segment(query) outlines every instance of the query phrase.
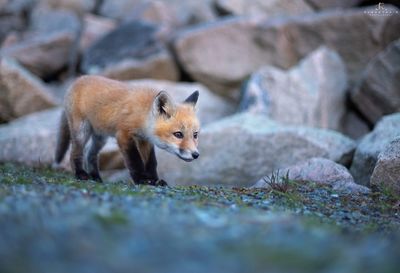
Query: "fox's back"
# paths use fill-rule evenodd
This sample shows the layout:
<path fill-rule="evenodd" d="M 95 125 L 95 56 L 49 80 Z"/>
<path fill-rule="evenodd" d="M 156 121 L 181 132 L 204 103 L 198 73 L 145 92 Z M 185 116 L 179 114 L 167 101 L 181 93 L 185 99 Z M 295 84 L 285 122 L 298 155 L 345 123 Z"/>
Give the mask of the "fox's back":
<path fill-rule="evenodd" d="M 155 96 L 158 92 L 150 88 L 142 87 L 132 87 L 124 83 L 99 76 L 82 76 L 73 84 L 65 98 L 65 108 L 68 113 L 81 119 L 88 119 L 93 127 L 103 131 L 114 131 L 120 126 L 124 126 L 125 123 L 129 123 L 129 126 L 138 127 L 142 127 L 146 120 Z"/>

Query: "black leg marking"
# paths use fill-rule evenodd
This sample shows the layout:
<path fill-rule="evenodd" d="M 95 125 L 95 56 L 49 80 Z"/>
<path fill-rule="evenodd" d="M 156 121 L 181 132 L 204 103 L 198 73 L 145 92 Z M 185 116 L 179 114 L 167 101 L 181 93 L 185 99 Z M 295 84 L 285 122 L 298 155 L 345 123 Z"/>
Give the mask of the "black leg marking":
<path fill-rule="evenodd" d="M 132 140 L 129 144 L 127 148 L 123 153 L 126 165 L 130 172 L 132 178 L 135 184 L 154 185 L 152 186 L 161 185 L 166 185 L 166 181 L 159 182 L 157 171 L 157 163 L 153 146 L 148 152 L 145 148 L 141 151 L 149 153 L 149 155 L 143 156 L 148 159 L 146 163 L 143 162 L 143 157 L 140 152 L 136 141 Z"/>
<path fill-rule="evenodd" d="M 152 181 L 151 181 L 150 185 L 157 186 L 168 186 L 167 182 L 161 179 L 159 179 L 157 171 L 157 161 L 155 153 L 154 146 L 153 146 L 150 151 L 150 153 L 148 157 L 148 160 L 146 164 L 146 173 L 149 174 L 150 177 L 152 177 Z"/>
<path fill-rule="evenodd" d="M 154 148 L 155 147 L 151 147 L 151 149 L 149 153 L 145 168 L 146 173 L 153 179 L 158 180 L 157 166 L 157 162 Z"/>
<path fill-rule="evenodd" d="M 91 178 L 92 179 L 99 182 L 102 182 L 102 180 L 99 173 L 98 162 L 98 154 L 100 151 L 104 146 L 107 138 L 105 136 L 94 134 L 92 134 L 91 141 L 90 145 L 85 156 L 85 167 Z"/>
<path fill-rule="evenodd" d="M 76 178 L 82 180 L 87 180 L 90 178 L 88 173 L 83 169 L 83 159 L 82 161 L 83 153 L 83 146 L 79 143 L 74 143 L 73 141 L 72 145 L 71 154 L 71 165 L 74 170 Z"/>
<path fill-rule="evenodd" d="M 123 153 L 126 165 L 129 171 L 132 178 L 136 184 L 141 184 L 146 177 L 145 174 L 145 167 L 135 141 L 132 140 L 128 145 L 124 151 L 123 149 Z"/>
<path fill-rule="evenodd" d="M 78 170 L 76 171 L 75 172 L 75 178 L 81 180 L 89 180 L 90 178 L 89 174 L 88 174 L 83 170 Z"/>

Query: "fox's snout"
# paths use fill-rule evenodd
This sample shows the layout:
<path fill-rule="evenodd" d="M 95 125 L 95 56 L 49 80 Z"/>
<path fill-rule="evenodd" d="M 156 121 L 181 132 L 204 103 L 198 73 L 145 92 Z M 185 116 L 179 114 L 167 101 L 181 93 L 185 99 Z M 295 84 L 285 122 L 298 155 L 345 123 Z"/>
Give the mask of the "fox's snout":
<path fill-rule="evenodd" d="M 187 162 L 190 162 L 196 159 L 200 156 L 199 152 L 197 150 L 193 151 L 181 149 L 179 149 L 179 150 L 176 154 L 178 157 Z"/>
<path fill-rule="evenodd" d="M 193 158 L 196 159 L 200 156 L 199 152 L 195 151 L 197 152 L 193 152 L 192 155 Z"/>

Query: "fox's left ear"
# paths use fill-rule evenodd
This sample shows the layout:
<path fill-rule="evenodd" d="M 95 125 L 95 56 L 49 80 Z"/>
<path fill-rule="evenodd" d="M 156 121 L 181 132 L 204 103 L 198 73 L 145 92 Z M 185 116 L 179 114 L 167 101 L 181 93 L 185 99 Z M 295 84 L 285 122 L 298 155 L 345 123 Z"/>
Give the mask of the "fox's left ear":
<path fill-rule="evenodd" d="M 196 90 L 196 91 L 192 93 L 189 97 L 185 99 L 184 103 L 193 104 L 191 105 L 195 106 L 198 100 L 199 95 L 199 91 Z"/>
<path fill-rule="evenodd" d="M 175 114 L 175 106 L 172 100 L 168 94 L 164 91 L 160 91 L 156 97 L 155 97 L 152 108 L 153 114 L 157 116 L 163 116 L 167 118 L 169 118 Z"/>

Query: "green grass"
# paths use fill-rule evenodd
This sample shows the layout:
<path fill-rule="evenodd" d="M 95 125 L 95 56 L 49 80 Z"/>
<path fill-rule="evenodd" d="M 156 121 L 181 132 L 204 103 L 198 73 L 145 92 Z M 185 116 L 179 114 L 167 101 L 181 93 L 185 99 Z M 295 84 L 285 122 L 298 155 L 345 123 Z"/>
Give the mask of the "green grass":
<path fill-rule="evenodd" d="M 46 168 L 35 169 L 23 166 L 11 164 L 0 164 L 0 185 L 29 185 L 52 184 L 79 189 L 100 194 L 108 192 L 113 195 L 130 196 L 152 202 L 159 200 L 172 200 L 176 202 L 181 202 L 183 207 L 188 204 L 201 208 L 213 207 L 218 208 L 229 208 L 233 206 L 241 210 L 260 210 L 260 214 L 264 211 L 286 212 L 298 214 L 307 226 L 330 226 L 334 229 L 341 225 L 349 225 L 369 233 L 380 231 L 386 229 L 395 229 L 399 227 L 398 210 L 394 205 L 400 199 L 390 191 L 380 192 L 374 192 L 369 195 L 359 196 L 337 194 L 329 186 L 312 183 L 292 181 L 288 179 L 288 174 L 280 177 L 277 173 L 267 181 L 272 186 L 268 189 L 230 188 L 198 186 L 157 187 L 138 185 L 131 183 L 99 183 L 92 181 L 83 181 L 77 180 L 69 173 L 57 171 Z M 344 211 L 360 213 L 360 206 L 365 202 L 368 215 L 371 219 L 364 217 L 361 223 L 350 223 L 350 219 L 330 219 L 332 215 L 336 217 L 337 212 Z M 99 221 L 105 225 L 109 223 L 125 224 L 123 213 L 117 211 L 109 214 L 96 216 Z M 0 199 L 13 192 L 11 187 L 0 187 Z M 337 199 L 331 198 L 332 194 L 338 195 Z"/>
<path fill-rule="evenodd" d="M 112 227 L 116 225 L 127 225 L 129 222 L 129 218 L 121 211 L 115 209 L 108 213 L 101 213 L 103 214 L 98 213 L 94 215 L 95 218 L 103 227 L 108 228 Z"/>

